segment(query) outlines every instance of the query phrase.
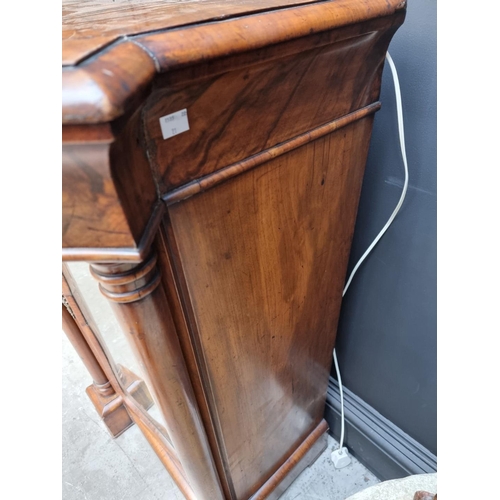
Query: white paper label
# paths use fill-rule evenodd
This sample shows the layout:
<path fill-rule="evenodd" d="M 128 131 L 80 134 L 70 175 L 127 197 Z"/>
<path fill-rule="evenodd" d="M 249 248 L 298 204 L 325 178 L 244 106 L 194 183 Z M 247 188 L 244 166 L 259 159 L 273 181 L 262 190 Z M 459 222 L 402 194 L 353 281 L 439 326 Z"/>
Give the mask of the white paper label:
<path fill-rule="evenodd" d="M 182 133 L 189 130 L 189 126 L 187 113 L 187 109 L 184 109 L 177 112 L 164 116 L 160 118 L 160 124 L 163 137 L 164 140 L 172 137 Z"/>

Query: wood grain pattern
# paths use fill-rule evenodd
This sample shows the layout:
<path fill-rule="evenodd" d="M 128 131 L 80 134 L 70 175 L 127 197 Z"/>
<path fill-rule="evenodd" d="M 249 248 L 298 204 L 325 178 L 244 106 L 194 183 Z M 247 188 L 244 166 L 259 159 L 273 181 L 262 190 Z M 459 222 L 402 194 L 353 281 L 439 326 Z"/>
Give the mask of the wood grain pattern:
<path fill-rule="evenodd" d="M 183 355 L 189 372 L 200 414 L 214 458 L 215 463 L 226 499 L 237 499 L 235 494 L 226 460 L 221 456 L 224 452 L 221 442 L 221 437 L 214 422 L 214 409 L 210 409 L 210 402 L 207 397 L 203 383 L 206 378 L 206 368 L 202 360 L 197 357 L 197 338 L 195 334 L 195 321 L 191 312 L 187 290 L 182 274 L 175 272 L 179 264 L 179 258 L 174 239 L 167 235 L 172 232 L 167 213 L 160 228 L 155 246 L 158 257 L 158 264 L 161 271 L 161 279 L 172 314 L 172 318 L 176 328 Z"/>
<path fill-rule="evenodd" d="M 169 207 L 169 213 L 194 314 L 203 358 L 206 362 L 208 377 L 206 390 L 213 402 L 237 498 L 248 498 L 276 471 L 322 419 L 328 379 L 344 280 L 372 121 L 372 116 L 363 119 L 228 181 L 212 189 Z"/>
<path fill-rule="evenodd" d="M 92 275 L 98 280 L 101 291 L 108 298 L 132 348 L 144 371 L 151 392 L 165 420 L 168 434 L 194 494 L 200 500 L 222 500 L 224 496 L 220 483 L 209 444 L 197 405 L 196 400 L 163 287 L 160 282 L 156 256 L 153 254 L 138 266 L 127 264 L 92 264 L 91 269 Z"/>
<path fill-rule="evenodd" d="M 281 495 L 303 469 L 315 461 L 315 460 L 325 449 L 327 445 L 327 441 L 325 433 L 328 429 L 328 425 L 324 419 L 318 425 L 311 433 L 267 482 L 252 496 L 251 500 L 273 500 L 278 499 Z"/>
<path fill-rule="evenodd" d="M 76 66 L 66 67 L 63 72 L 63 123 L 100 123 L 116 119 L 132 107 L 150 85 L 156 72 L 160 73 L 217 59 L 253 51 L 353 24 L 393 15 L 398 11 L 404 16 L 405 2 L 400 0 L 337 0 L 333 2 L 318 2 L 249 16 L 237 17 L 221 22 L 183 26 L 180 30 L 168 30 L 152 35 L 141 35 L 131 40 L 125 39 Z M 84 45 L 91 42 L 92 34 Z M 284 6 L 288 2 L 279 2 Z M 73 34 L 71 39 L 76 40 Z"/>
<path fill-rule="evenodd" d="M 177 202 L 204 191 L 273 159 L 296 149 L 308 143 L 335 131 L 355 121 L 365 117 L 379 110 L 381 106 L 380 102 L 376 102 L 324 125 L 307 132 L 254 155 L 253 156 L 200 178 L 179 188 L 169 192 L 163 196 L 163 200 L 169 205 Z"/>
<path fill-rule="evenodd" d="M 116 255 L 127 256 L 132 260 L 139 261 L 144 258 L 143 249 L 150 246 L 163 211 L 163 205 L 159 200 L 146 152 L 142 145 L 142 133 L 139 108 L 118 131 L 114 132 L 108 127 L 99 127 L 92 130 L 87 130 L 74 126 L 66 133 L 67 142 L 63 142 L 63 162 L 62 181 L 63 203 L 62 211 L 63 259 L 108 261 Z M 84 137 L 83 141 L 77 137 Z"/>
<path fill-rule="evenodd" d="M 275 500 L 323 448 L 326 425 L 322 418 L 340 303 L 374 112 L 378 109 L 381 74 L 387 46 L 405 16 L 405 0 L 233 0 L 227 1 L 92 0 L 85 3 L 67 0 L 64 15 L 63 74 L 63 258 L 98 262 L 91 267 L 148 376 L 151 388 L 169 429 L 163 430 L 147 416 L 124 386 L 125 370 L 114 365 L 89 329 L 84 332 L 88 344 L 133 421 L 137 423 L 188 499 Z M 187 108 L 190 130 L 164 141 L 160 131 L 159 117 Z"/>
<path fill-rule="evenodd" d="M 138 37 L 135 41 L 150 51 L 154 55 L 161 73 L 206 61 L 257 50 L 311 35 L 341 28 L 366 21 L 393 15 L 399 11 L 404 11 L 406 2 L 402 0 L 335 0 L 316 2 L 310 4 L 248 16 L 238 17 L 222 23 L 211 23 L 189 26 L 183 29 L 180 36 L 171 30 Z"/>
<path fill-rule="evenodd" d="M 181 492 L 187 500 L 198 500 L 192 490 L 184 471 L 168 438 L 164 429 L 146 412 L 144 412 L 142 407 L 138 405 L 134 398 L 125 395 L 124 400 L 129 413 L 136 424 L 141 430 L 160 460 L 176 484 Z"/>
<path fill-rule="evenodd" d="M 62 77 L 62 123 L 96 123 L 107 121 L 105 117 L 116 118 L 142 101 L 155 74 L 155 63 L 146 50 L 134 43 L 127 41 L 115 46 L 101 54 L 89 64 L 71 68 L 63 68 Z M 82 120 L 83 115 L 86 119 Z"/>
<path fill-rule="evenodd" d="M 64 146 L 63 151 L 62 197 L 63 202 L 62 213 L 62 238 L 63 248 L 84 247 L 87 242 L 91 241 L 94 247 L 116 246 L 135 247 L 135 241 L 131 233 L 112 178 L 109 166 L 109 144 L 85 144 Z"/>
<path fill-rule="evenodd" d="M 107 123 L 99 124 L 87 125 L 83 124 L 67 125 L 63 125 L 62 130 L 62 141 L 64 145 L 92 143 L 110 143 L 113 141 L 114 137 L 111 124 Z"/>
<path fill-rule="evenodd" d="M 373 83 L 381 70 L 388 42 L 385 31 L 368 33 L 333 44 L 223 74 L 213 78 L 201 80 L 174 90 L 168 87 L 154 92 L 145 108 L 146 119 L 145 131 L 150 157 L 161 193 L 165 193 L 174 188 L 267 149 L 360 108 L 372 103 L 380 89 Z M 187 108 L 190 130 L 164 141 L 160 127 L 160 117 Z"/>
<path fill-rule="evenodd" d="M 112 437 L 117 437 L 130 427 L 133 423 L 123 403 L 122 397 L 118 394 L 114 390 L 86 341 L 72 314 L 68 305 L 63 304 L 62 307 L 63 330 L 68 338 L 93 379 L 93 383 L 85 390 L 99 416 L 103 421 Z"/>
<path fill-rule="evenodd" d="M 231 0 L 222 2 L 218 0 L 100 0 L 85 0 L 63 0 L 62 65 L 74 65 L 86 57 L 125 35 L 132 35 L 162 29 L 170 28 L 212 20 L 220 20 L 232 16 L 253 13 L 273 8 L 281 8 L 297 4 L 305 4 L 318 0 Z"/>
<path fill-rule="evenodd" d="M 68 266 L 63 264 L 62 292 L 88 345 L 114 390 L 122 400 L 127 409 L 128 414 L 139 427 L 178 487 L 187 500 L 195 500 L 196 498 L 189 484 L 184 471 L 178 459 L 165 429 L 155 421 L 151 417 L 145 410 L 149 407 L 149 403 L 145 404 L 142 398 L 136 399 L 137 393 L 128 393 L 127 390 L 130 386 L 130 373 L 122 367 L 115 365 L 100 336 L 94 321 L 80 293 Z"/>
<path fill-rule="evenodd" d="M 140 263 L 148 255 L 162 216 L 165 208 L 160 199 L 156 204 L 149 220 L 147 223 L 138 245 L 130 248 L 123 248 L 110 246 L 108 247 L 63 247 L 62 252 L 63 261 L 78 261 L 101 262 L 129 262 Z M 64 210 L 63 212 L 63 221 L 64 219 Z M 143 213 L 145 216 L 148 212 Z"/>

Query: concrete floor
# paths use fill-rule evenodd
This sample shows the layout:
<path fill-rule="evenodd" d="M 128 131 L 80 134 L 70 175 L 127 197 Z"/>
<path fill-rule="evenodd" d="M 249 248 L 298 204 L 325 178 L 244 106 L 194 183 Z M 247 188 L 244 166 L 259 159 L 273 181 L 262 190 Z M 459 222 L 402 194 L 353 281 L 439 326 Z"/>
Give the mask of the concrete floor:
<path fill-rule="evenodd" d="M 134 425 L 120 437 L 112 439 L 84 391 L 91 382 L 90 376 L 64 334 L 62 344 L 63 436 L 62 464 L 63 496 L 64 500 L 183 500 L 183 497 L 138 428 Z M 280 500 L 342 500 L 379 482 L 377 478 L 355 459 L 344 469 L 336 470 L 330 460 L 330 451 L 338 446 L 330 436 L 328 447 L 312 466 L 304 471 L 282 496 Z M 71 269 L 100 329 L 101 334 L 116 360 L 139 374 L 140 370 L 128 349 L 107 303 L 100 295 L 95 284 L 88 275 L 88 265 L 73 264 Z M 161 422 L 155 406 L 149 412 Z"/>
<path fill-rule="evenodd" d="M 424 491 L 433 495 L 437 493 L 437 473 L 433 474 L 422 474 L 414 475 L 399 479 L 391 480 L 379 483 L 354 495 L 346 500 L 413 500 L 416 491 Z"/>

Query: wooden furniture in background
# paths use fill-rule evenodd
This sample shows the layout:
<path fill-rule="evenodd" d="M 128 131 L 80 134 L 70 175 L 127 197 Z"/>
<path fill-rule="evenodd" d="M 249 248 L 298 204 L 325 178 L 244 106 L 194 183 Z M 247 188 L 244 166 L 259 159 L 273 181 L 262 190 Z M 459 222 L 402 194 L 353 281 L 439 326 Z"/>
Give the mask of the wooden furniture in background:
<path fill-rule="evenodd" d="M 374 113 L 378 110 L 381 74 L 389 41 L 405 17 L 404 0 L 270 1 L 253 0 L 220 2 L 211 0 L 196 2 L 63 2 L 63 261 L 87 260 L 104 296 L 108 298 L 145 373 L 146 382 L 164 418 L 165 428 L 152 420 L 124 382 L 95 329 L 85 332 L 86 347 L 66 314 L 67 330 L 98 386 L 108 382 L 131 420 L 137 423 L 187 498 L 236 500 L 277 498 L 298 474 L 318 456 L 326 444 L 323 413 L 342 292 Z"/>

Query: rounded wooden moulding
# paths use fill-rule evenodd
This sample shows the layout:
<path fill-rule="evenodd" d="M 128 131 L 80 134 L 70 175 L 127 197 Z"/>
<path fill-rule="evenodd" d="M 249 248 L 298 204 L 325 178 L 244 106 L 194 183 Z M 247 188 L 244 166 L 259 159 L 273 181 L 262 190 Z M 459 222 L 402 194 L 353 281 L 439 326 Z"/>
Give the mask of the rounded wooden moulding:
<path fill-rule="evenodd" d="M 153 253 L 139 265 L 135 266 L 128 264 L 117 264 L 113 265 L 95 264 L 90 265 L 90 271 L 92 275 L 99 283 L 99 287 L 102 294 L 110 300 L 120 303 L 128 303 L 140 300 L 148 296 L 156 289 L 160 282 L 160 273 L 157 265 L 157 255 Z"/>

